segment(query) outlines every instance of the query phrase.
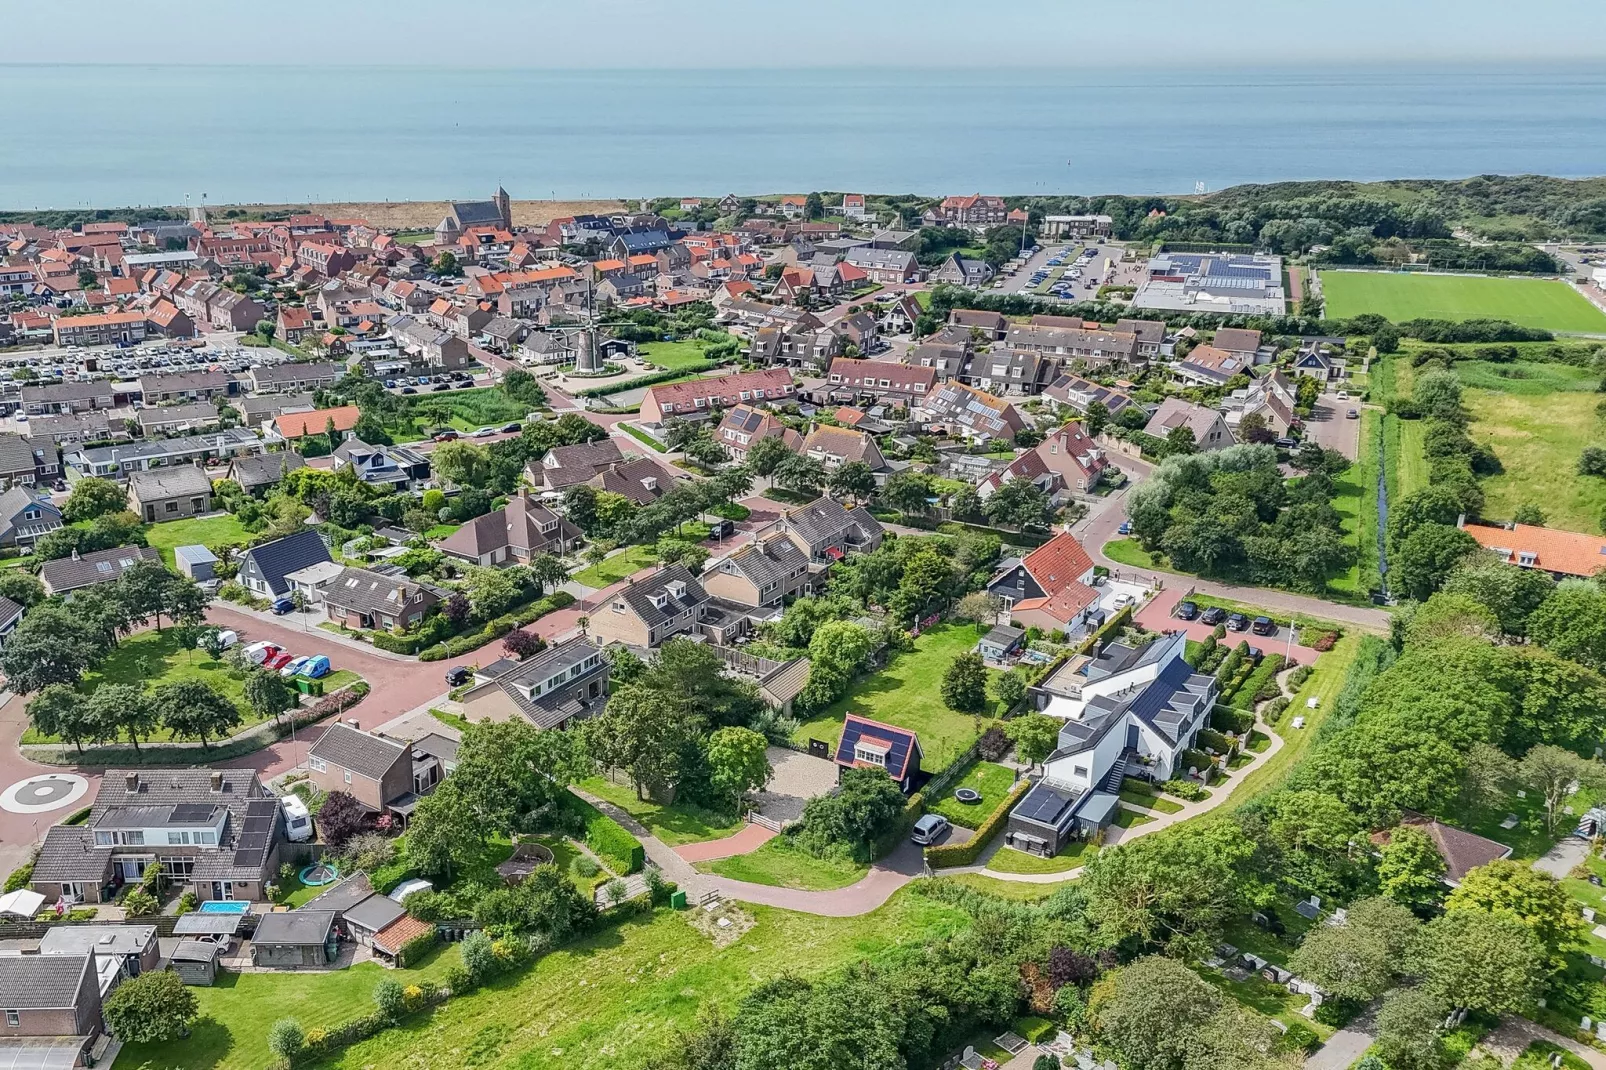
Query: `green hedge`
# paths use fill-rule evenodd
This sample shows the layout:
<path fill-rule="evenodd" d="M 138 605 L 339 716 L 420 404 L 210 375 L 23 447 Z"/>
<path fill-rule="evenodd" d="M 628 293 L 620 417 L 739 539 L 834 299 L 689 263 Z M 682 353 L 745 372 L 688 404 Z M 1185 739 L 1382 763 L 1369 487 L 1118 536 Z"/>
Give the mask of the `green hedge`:
<path fill-rule="evenodd" d="M 430 929 L 409 941 L 398 950 L 397 957 L 397 966 L 404 967 L 416 962 L 423 957 L 436 946 L 439 941 L 439 934 L 437 928 L 431 927 Z"/>
<path fill-rule="evenodd" d="M 1030 780 L 1022 778 L 1011 790 L 1002 802 L 982 823 L 970 840 L 962 844 L 927 847 L 924 853 L 927 864 L 934 868 L 974 864 L 984 848 L 1002 829 L 1013 806 L 1033 786 Z"/>
<path fill-rule="evenodd" d="M 636 377 L 604 386 L 588 388 L 572 392 L 572 396 L 585 398 L 602 397 L 630 390 L 667 382 L 705 371 L 712 370 L 720 366 L 719 361 L 710 361 L 701 366 L 688 366 L 675 370 L 665 370 Z"/>
<path fill-rule="evenodd" d="M 1220 732 L 1226 732 L 1234 734 L 1241 734 L 1247 731 L 1253 726 L 1254 718 L 1252 711 L 1238 709 L 1219 704 L 1214 707 L 1211 717 L 1211 727 Z"/>
<path fill-rule="evenodd" d="M 27 886 L 31 879 L 34 868 L 34 862 L 30 861 L 11 872 L 5 881 L 3 891 L 7 893 L 19 890 Z"/>
<path fill-rule="evenodd" d="M 620 876 L 639 871 L 645 865 L 645 851 L 640 841 L 617 822 L 586 801 L 570 792 L 565 804 L 582 818 L 585 828 L 584 843 Z"/>
<path fill-rule="evenodd" d="M 1237 709 L 1252 710 L 1257 700 L 1257 694 L 1269 683 L 1274 684 L 1277 673 L 1281 671 L 1285 660 L 1282 654 L 1274 654 L 1264 658 L 1258 666 L 1238 683 L 1228 704 Z"/>
<path fill-rule="evenodd" d="M 443 643 L 439 643 L 420 651 L 418 655 L 421 661 L 437 661 L 471 652 L 507 634 L 516 628 L 530 624 L 551 612 L 573 605 L 576 600 L 573 595 L 565 591 L 556 591 L 551 594 L 528 604 L 512 614 L 496 618 L 485 625 L 481 630 L 460 635 Z"/>

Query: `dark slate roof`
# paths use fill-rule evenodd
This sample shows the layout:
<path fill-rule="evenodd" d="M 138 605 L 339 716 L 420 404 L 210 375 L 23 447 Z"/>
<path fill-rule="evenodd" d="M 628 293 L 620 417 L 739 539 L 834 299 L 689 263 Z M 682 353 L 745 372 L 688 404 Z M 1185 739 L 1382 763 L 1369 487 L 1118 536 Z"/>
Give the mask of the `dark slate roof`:
<path fill-rule="evenodd" d="M 720 567 L 740 574 L 761 589 L 777 583 L 793 574 L 796 570 L 807 566 L 808 558 L 791 540 L 784 538 L 771 538 L 762 543 L 750 544 L 729 557 Z"/>
<path fill-rule="evenodd" d="M 786 512 L 785 517 L 787 525 L 804 537 L 809 544 L 816 546 L 838 540 L 855 524 L 865 528 L 865 534 L 869 535 L 882 529 L 866 509 L 857 508 L 850 513 L 831 497 L 821 497 L 815 501 Z"/>
<path fill-rule="evenodd" d="M 217 943 L 193 939 L 187 939 L 179 942 L 170 957 L 173 962 L 197 962 L 206 963 L 215 961 L 222 949 Z"/>
<path fill-rule="evenodd" d="M 34 472 L 36 460 L 33 448 L 19 436 L 14 434 L 0 434 L 0 473 L 30 473 Z"/>
<path fill-rule="evenodd" d="M 4 625 L 22 614 L 24 608 L 8 598 L 0 595 L 0 626 Z"/>
<path fill-rule="evenodd" d="M 332 561 L 327 545 L 317 531 L 308 529 L 250 548 L 243 557 L 251 559 L 274 594 L 283 594 L 289 590 L 284 575 L 315 564 Z"/>
<path fill-rule="evenodd" d="M 422 594 L 426 601 L 422 604 L 429 605 L 438 600 L 428 589 L 404 576 L 393 576 L 358 568 L 346 568 L 325 588 L 325 602 L 336 607 L 367 613 L 399 614 L 411 604 L 416 595 Z"/>
<path fill-rule="evenodd" d="M 708 601 L 708 596 L 702 586 L 683 564 L 678 563 L 661 569 L 646 579 L 629 584 L 616 596 L 617 600 L 623 601 L 636 616 L 651 629 Z M 655 603 L 655 598 L 661 598 L 664 603 L 661 607 Z"/>
<path fill-rule="evenodd" d="M 200 469 L 191 465 L 173 465 L 132 472 L 129 477 L 129 493 L 144 504 L 171 498 L 210 495 L 212 488 L 211 479 Z"/>
<path fill-rule="evenodd" d="M 275 912 L 261 915 L 253 939 L 254 944 L 301 946 L 320 946 L 327 942 L 336 918 L 335 912 L 330 910 L 311 910 L 304 908 L 287 912 Z"/>
<path fill-rule="evenodd" d="M 233 459 L 231 469 L 232 476 L 244 490 L 279 483 L 287 473 L 307 466 L 304 458 L 298 453 L 289 450 L 255 455 L 244 456 Z"/>
<path fill-rule="evenodd" d="M 887 748 L 885 769 L 894 780 L 902 780 L 908 771 L 911 755 L 917 760 L 923 752 L 915 732 L 847 713 L 834 759 L 840 765 L 849 766 L 864 765 L 854 759 L 855 747 L 861 740 Z"/>
<path fill-rule="evenodd" d="M 394 741 L 336 722 L 312 745 L 309 755 L 378 781 L 406 752 L 406 748 Z"/>
<path fill-rule="evenodd" d="M 479 225 L 501 226 L 502 220 L 500 208 L 495 201 L 471 201 L 469 202 L 451 202 L 450 209 L 452 216 L 457 225 L 464 228 Z"/>
<path fill-rule="evenodd" d="M 93 955 L 46 955 L 42 954 L 0 958 L 0 1006 L 16 1010 L 53 1010 L 75 1008 L 85 975 L 93 969 Z"/>
<path fill-rule="evenodd" d="M 354 906 L 347 908 L 344 912 L 344 917 L 348 925 L 354 925 L 374 932 L 378 932 L 406 913 L 405 907 L 383 895 L 373 894 Z"/>
<path fill-rule="evenodd" d="M 1064 785 L 1054 784 L 1044 780 L 1033 786 L 1011 812 L 1011 816 L 1054 828 L 1062 833 L 1068 829 L 1079 804 L 1086 794 Z"/>
<path fill-rule="evenodd" d="M 54 825 L 47 830 L 30 879 L 32 883 L 73 881 L 100 882 L 109 878 L 111 864 L 110 851 L 94 849 L 91 836 L 82 826 Z"/>
<path fill-rule="evenodd" d="M 678 481 L 671 471 L 651 459 L 639 458 L 606 468 L 600 475 L 602 489 L 625 497 L 637 505 L 647 505 L 671 490 Z"/>
<path fill-rule="evenodd" d="M 577 687 L 608 673 L 610 664 L 606 656 L 601 657 L 597 666 L 580 676 L 565 681 L 564 686 L 535 697 L 526 694 L 526 689 L 582 664 L 599 650 L 583 638 L 577 637 L 552 646 L 484 685 L 499 688 L 537 728 L 552 729 L 573 718 L 600 712 L 607 696 L 593 703 L 585 703 L 570 697 Z"/>
<path fill-rule="evenodd" d="M 623 456 L 617 444 L 610 438 L 596 441 L 552 448 L 539 462 L 533 462 L 530 467 L 532 475 L 538 477 L 545 486 L 554 489 L 562 489 L 573 484 L 586 482 L 607 466 L 622 461 Z"/>
<path fill-rule="evenodd" d="M 116 580 L 124 570 L 141 560 L 161 561 L 159 553 L 148 547 L 124 546 L 46 562 L 41 566 L 41 578 L 53 593 L 69 591 Z"/>

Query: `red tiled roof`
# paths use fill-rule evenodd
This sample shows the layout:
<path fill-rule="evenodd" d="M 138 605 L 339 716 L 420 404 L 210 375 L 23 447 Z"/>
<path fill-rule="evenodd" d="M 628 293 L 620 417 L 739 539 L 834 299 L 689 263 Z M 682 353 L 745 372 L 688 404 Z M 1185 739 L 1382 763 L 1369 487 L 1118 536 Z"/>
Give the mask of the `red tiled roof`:
<path fill-rule="evenodd" d="M 1521 524 L 1508 528 L 1469 523 L 1464 528 L 1480 545 L 1499 554 L 1508 562 L 1579 577 L 1589 577 L 1606 567 L 1606 538 L 1585 534 Z M 1526 553 L 1535 555 L 1531 564 L 1519 556 Z"/>
<path fill-rule="evenodd" d="M 1028 554 L 1022 563 L 1032 577 L 1047 593 L 1057 593 L 1069 585 L 1079 583 L 1079 578 L 1093 568 L 1093 563 L 1088 553 L 1069 532 L 1062 532 L 1047 543 Z"/>
<path fill-rule="evenodd" d="M 332 419 L 336 431 L 346 431 L 354 428 L 361 414 L 360 409 L 355 404 L 300 413 L 287 413 L 279 415 L 275 420 L 275 428 L 283 438 L 297 438 L 310 433 L 323 433 Z"/>

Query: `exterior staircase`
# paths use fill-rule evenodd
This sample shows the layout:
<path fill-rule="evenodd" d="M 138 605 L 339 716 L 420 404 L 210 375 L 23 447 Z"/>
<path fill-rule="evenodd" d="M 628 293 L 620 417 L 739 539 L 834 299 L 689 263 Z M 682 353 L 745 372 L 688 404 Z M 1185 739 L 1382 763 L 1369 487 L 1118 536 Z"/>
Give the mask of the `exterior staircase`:
<path fill-rule="evenodd" d="M 1128 764 L 1128 753 L 1123 751 L 1099 785 L 1097 790 L 1112 793 L 1118 793 L 1122 785 Z"/>

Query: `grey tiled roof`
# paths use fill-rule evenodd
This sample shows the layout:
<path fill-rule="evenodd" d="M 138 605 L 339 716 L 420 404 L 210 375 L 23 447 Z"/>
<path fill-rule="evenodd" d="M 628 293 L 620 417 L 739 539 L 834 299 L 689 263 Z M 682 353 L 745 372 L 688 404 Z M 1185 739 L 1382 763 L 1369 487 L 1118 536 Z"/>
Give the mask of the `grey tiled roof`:
<path fill-rule="evenodd" d="M 116 580 L 125 569 L 142 560 L 160 561 L 160 553 L 148 547 L 124 546 L 46 562 L 41 566 L 41 577 L 51 592 L 56 593 L 73 590 Z"/>
<path fill-rule="evenodd" d="M 761 590 L 778 583 L 807 566 L 808 558 L 791 540 L 784 538 L 771 538 L 762 543 L 750 544 L 729 557 L 721 567 L 727 567 L 746 578 Z"/>
<path fill-rule="evenodd" d="M 374 894 L 356 905 L 345 910 L 344 917 L 348 925 L 356 925 L 369 930 L 377 932 L 406 913 L 405 907 L 383 895 Z"/>
<path fill-rule="evenodd" d="M 209 495 L 212 488 L 211 481 L 202 470 L 192 465 L 176 465 L 132 472 L 129 477 L 129 491 L 142 502 L 151 502 L 175 497 Z"/>
<path fill-rule="evenodd" d="M 8 476 L 13 473 L 30 474 L 34 473 L 36 460 L 33 448 L 19 436 L 14 434 L 0 434 L 0 476 Z"/>
<path fill-rule="evenodd" d="M 260 544 L 248 550 L 246 555 L 275 595 L 284 593 L 289 589 L 283 577 L 307 566 L 332 561 L 327 545 L 316 530 L 307 529 L 281 538 Z"/>
<path fill-rule="evenodd" d="M 232 477 L 244 490 L 279 483 L 288 472 L 307 466 L 304 457 L 293 451 L 280 451 L 271 453 L 239 457 L 233 461 L 230 469 Z"/>
<path fill-rule="evenodd" d="M 47 882 L 80 881 L 100 883 L 110 876 L 111 851 L 93 849 L 91 835 L 81 826 L 54 825 L 48 829 L 33 870 L 31 883 Z"/>
<path fill-rule="evenodd" d="M 83 987 L 85 974 L 92 969 L 93 955 L 47 955 L 41 954 L 0 958 L 0 1005 L 12 1010 L 57 1010 L 77 1007 L 79 990 Z"/>
<path fill-rule="evenodd" d="M 400 614 L 413 603 L 415 596 L 422 595 L 425 607 L 439 600 L 427 589 L 403 576 L 392 576 L 358 568 L 345 568 L 325 589 L 325 602 L 336 607 L 368 613 Z"/>
<path fill-rule="evenodd" d="M 661 569 L 646 579 L 626 586 L 618 596 L 650 629 L 706 602 L 708 597 L 702 586 L 683 564 L 678 563 Z M 654 596 L 661 596 L 666 604 L 660 608 L 654 601 Z M 681 593 L 677 599 L 670 591 L 676 584 Z"/>
<path fill-rule="evenodd" d="M 407 752 L 405 747 L 396 742 L 337 722 L 331 725 L 312 747 L 309 754 L 377 781 Z"/>

